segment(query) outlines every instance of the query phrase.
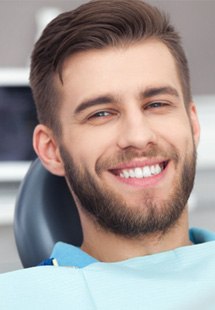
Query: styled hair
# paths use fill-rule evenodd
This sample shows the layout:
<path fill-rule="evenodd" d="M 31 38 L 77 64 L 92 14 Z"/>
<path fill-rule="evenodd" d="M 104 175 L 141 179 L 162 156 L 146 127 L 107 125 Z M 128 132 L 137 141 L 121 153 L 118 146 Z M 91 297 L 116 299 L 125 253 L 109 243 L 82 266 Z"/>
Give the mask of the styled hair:
<path fill-rule="evenodd" d="M 60 134 L 61 128 L 59 121 L 58 113 L 60 105 L 60 97 L 55 84 L 55 79 L 57 74 L 62 83 L 62 66 L 65 60 L 70 56 L 76 53 L 93 49 L 103 49 L 107 47 L 112 47 L 123 46 L 142 41 L 148 38 L 154 38 L 162 42 L 167 46 L 175 61 L 178 75 L 180 80 L 183 92 L 185 104 L 189 104 L 191 97 L 189 70 L 186 57 L 182 47 L 180 37 L 173 27 L 170 23 L 168 17 L 157 8 L 139 0 L 94 0 L 82 5 L 74 10 L 61 14 L 48 24 L 41 36 L 35 45 L 32 55 L 30 78 L 30 82 L 37 110 L 39 121 L 44 124 L 53 129 L 54 132 Z"/>

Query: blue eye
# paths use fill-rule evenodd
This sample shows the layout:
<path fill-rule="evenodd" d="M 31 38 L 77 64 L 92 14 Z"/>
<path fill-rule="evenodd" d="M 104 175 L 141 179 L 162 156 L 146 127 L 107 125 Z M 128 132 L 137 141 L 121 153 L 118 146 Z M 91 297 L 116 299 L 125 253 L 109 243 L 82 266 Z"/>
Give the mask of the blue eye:
<path fill-rule="evenodd" d="M 93 112 L 85 118 L 85 120 L 88 124 L 95 125 L 102 125 L 110 122 L 116 119 L 118 115 L 118 112 L 114 110 L 101 110 L 99 111 L 95 111 Z"/>
<path fill-rule="evenodd" d="M 90 116 L 90 118 L 102 118 L 107 117 L 111 115 L 111 113 L 106 111 L 100 111 Z"/>
<path fill-rule="evenodd" d="M 164 102 L 156 101 L 157 102 L 153 102 L 147 105 L 146 108 L 147 109 L 155 109 L 164 107 L 168 106 L 168 103 Z"/>
<path fill-rule="evenodd" d="M 106 111 L 101 111 L 97 113 L 93 116 L 98 117 L 105 117 L 110 115 L 110 113 Z"/>

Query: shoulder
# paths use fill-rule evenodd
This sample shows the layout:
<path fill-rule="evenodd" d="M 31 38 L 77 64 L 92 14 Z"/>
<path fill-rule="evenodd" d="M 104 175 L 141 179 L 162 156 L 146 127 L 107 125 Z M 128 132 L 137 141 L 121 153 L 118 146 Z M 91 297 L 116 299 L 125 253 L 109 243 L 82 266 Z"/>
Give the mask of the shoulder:
<path fill-rule="evenodd" d="M 75 268 L 63 267 L 41 266 L 43 267 L 37 267 L 25 269 L 7 273 L 0 275 L 0 309 L 44 309 L 44 304 L 48 308 L 55 308 L 56 303 L 62 305 L 62 308 L 73 307 L 81 308 L 80 301 L 84 298 L 91 309 L 88 290 L 87 291 L 85 282 L 80 270 Z M 29 305 L 29 301 L 33 301 L 33 304 Z M 81 292 L 81 298 L 79 297 Z"/>

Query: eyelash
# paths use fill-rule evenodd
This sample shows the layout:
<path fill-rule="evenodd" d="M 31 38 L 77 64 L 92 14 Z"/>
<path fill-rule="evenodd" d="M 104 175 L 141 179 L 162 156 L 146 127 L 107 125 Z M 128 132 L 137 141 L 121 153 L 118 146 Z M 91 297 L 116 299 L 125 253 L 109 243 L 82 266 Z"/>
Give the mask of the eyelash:
<path fill-rule="evenodd" d="M 99 111 L 93 114 L 88 117 L 89 121 L 90 119 L 99 118 L 106 118 L 114 114 L 114 112 L 102 110 L 103 111 Z"/>
<path fill-rule="evenodd" d="M 167 102 L 157 101 L 153 102 L 152 102 L 146 105 L 145 109 L 152 109 L 161 108 L 169 105 Z"/>
<path fill-rule="evenodd" d="M 93 120 L 92 121 L 97 119 L 98 120 L 107 120 L 117 114 L 117 111 L 100 110 L 102 111 L 98 111 L 88 116 L 87 119 L 89 121 Z M 167 102 L 157 101 L 153 101 L 155 102 L 151 102 L 144 105 L 143 108 L 145 110 L 154 110 L 158 109 L 158 110 L 169 106 L 170 104 Z"/>

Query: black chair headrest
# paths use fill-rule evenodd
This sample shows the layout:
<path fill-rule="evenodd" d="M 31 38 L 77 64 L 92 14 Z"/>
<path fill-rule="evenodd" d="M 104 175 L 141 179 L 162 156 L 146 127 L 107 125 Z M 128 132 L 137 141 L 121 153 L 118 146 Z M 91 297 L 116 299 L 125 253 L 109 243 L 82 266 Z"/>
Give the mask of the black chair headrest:
<path fill-rule="evenodd" d="M 31 166 L 21 185 L 17 198 L 15 210 L 14 228 L 16 243 L 20 258 L 24 267 L 29 267 L 37 265 L 43 260 L 49 257 L 54 245 L 57 241 L 61 241 L 75 245 L 80 246 L 82 242 L 82 231 L 79 216 L 74 201 L 64 178 L 52 175 L 42 165 L 39 159 L 36 159 Z"/>

